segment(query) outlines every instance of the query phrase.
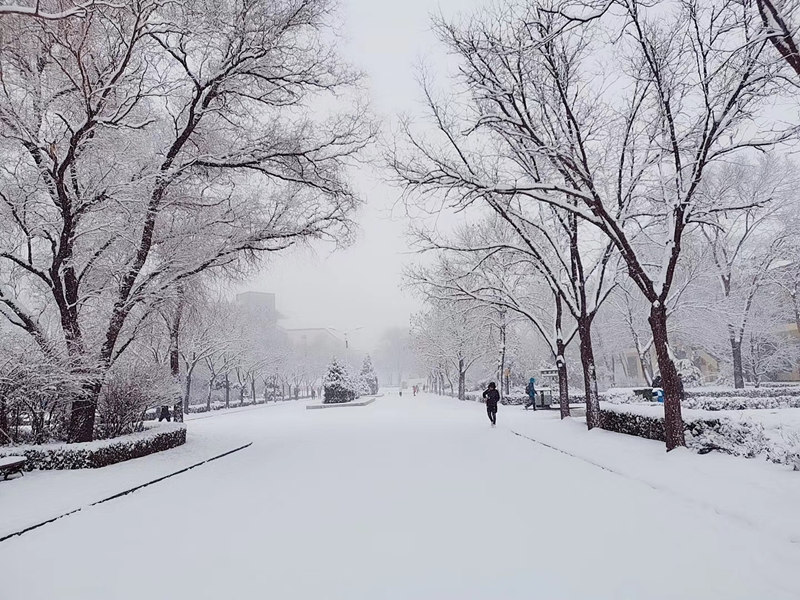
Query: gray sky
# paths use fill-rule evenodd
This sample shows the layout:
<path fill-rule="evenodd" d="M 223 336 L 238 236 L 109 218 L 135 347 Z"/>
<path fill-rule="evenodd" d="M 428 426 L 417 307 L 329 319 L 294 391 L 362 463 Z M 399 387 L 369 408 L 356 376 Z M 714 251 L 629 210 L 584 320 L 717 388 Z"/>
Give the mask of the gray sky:
<path fill-rule="evenodd" d="M 409 315 L 418 305 L 417 300 L 401 289 L 401 266 L 410 259 L 405 233 L 407 224 L 401 207 L 391 210 L 398 197 L 398 191 L 382 182 L 380 172 L 367 168 L 357 174 L 355 184 L 367 202 L 356 218 L 361 226 L 358 242 L 345 251 L 333 253 L 322 247 L 315 254 L 306 250 L 293 250 L 271 261 L 260 273 L 240 288 L 276 292 L 279 311 L 287 317 L 284 325 L 291 327 L 333 327 L 344 330 L 361 329 L 350 336 L 360 347 L 370 347 L 386 327 L 408 324 Z M 383 0 L 342 0 L 341 9 L 345 41 L 342 54 L 358 68 L 366 73 L 372 108 L 387 128 L 398 113 L 421 114 L 420 94 L 415 73 L 420 61 L 441 61 L 442 51 L 430 30 L 430 14 L 439 10 L 447 14 L 478 4 L 478 0 L 442 0 L 438 3 L 421 0 L 390 2 Z"/>

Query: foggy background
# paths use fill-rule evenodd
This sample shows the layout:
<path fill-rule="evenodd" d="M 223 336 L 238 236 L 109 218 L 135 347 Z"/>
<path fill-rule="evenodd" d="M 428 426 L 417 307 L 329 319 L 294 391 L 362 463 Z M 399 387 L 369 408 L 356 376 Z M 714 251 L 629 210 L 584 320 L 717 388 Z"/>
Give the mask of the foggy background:
<path fill-rule="evenodd" d="M 401 192 L 384 181 L 387 174 L 376 165 L 366 165 L 353 174 L 353 185 L 365 200 L 356 217 L 359 224 L 358 239 L 349 249 L 334 252 L 331 245 L 317 244 L 314 249 L 296 247 L 266 261 L 259 274 L 235 286 L 236 293 L 249 290 L 275 293 L 282 325 L 288 328 L 325 327 L 347 332 L 352 343 L 362 351 L 374 351 L 388 330 L 407 329 L 410 315 L 420 305 L 411 292 L 402 289 L 402 268 L 410 253 L 405 235 L 408 224 L 403 207 L 398 201 Z M 440 12 L 450 15 L 479 6 L 477 1 L 444 0 L 438 3 L 419 0 L 397 3 L 366 0 L 344 0 L 341 4 L 343 57 L 365 73 L 364 85 L 369 93 L 370 106 L 387 133 L 399 113 L 419 118 L 423 114 L 418 76 L 419 65 L 434 66 L 446 58 L 431 29 L 429 16 Z M 372 148 L 372 156 L 378 156 L 380 148 Z"/>

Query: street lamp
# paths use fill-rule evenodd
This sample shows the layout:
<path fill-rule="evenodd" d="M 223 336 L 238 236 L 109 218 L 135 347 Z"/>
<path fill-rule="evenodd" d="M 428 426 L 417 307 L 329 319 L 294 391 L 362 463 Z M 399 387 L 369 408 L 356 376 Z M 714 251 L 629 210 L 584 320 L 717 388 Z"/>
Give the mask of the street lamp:
<path fill-rule="evenodd" d="M 349 366 L 349 335 L 357 331 L 364 329 L 364 327 L 357 327 L 344 330 L 340 330 L 336 328 L 330 328 L 331 330 L 339 333 L 343 336 L 345 344 L 345 361 Z"/>

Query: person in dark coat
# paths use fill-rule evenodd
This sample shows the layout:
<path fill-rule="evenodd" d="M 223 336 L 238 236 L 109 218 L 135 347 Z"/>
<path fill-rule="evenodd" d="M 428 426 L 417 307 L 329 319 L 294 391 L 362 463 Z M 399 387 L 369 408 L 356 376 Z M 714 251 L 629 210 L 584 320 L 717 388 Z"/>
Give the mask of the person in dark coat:
<path fill-rule="evenodd" d="M 171 417 L 170 412 L 168 406 L 165 405 L 160 407 L 158 422 L 161 422 L 162 420 L 166 420 L 171 423 Z"/>
<path fill-rule="evenodd" d="M 529 402 L 523 407 L 526 409 L 533 408 L 531 409 L 536 410 L 535 405 L 536 394 L 535 383 L 535 378 L 531 377 L 527 385 L 525 390 L 529 398 Z"/>
<path fill-rule="evenodd" d="M 486 404 L 487 414 L 493 427 L 496 425 L 496 417 L 500 395 L 494 382 L 490 382 L 487 389 L 483 392 L 482 396 Z"/>

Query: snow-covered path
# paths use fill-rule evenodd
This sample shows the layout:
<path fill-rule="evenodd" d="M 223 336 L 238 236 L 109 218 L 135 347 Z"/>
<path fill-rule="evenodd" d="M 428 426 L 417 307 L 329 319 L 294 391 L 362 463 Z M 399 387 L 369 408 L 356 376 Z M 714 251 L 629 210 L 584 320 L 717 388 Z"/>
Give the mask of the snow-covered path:
<path fill-rule="evenodd" d="M 191 423 L 205 438 L 217 432 L 232 443 L 253 441 L 251 448 L 121 498 L 92 508 L 0 544 L 0 596 L 3 600 L 216 599 L 478 599 L 781 599 L 800 598 L 800 545 L 639 481 L 533 443 L 510 432 L 525 419 L 549 419 L 549 415 L 521 413 L 519 407 L 501 407 L 498 428 L 490 429 L 482 405 L 426 396 L 415 398 L 388 396 L 365 408 L 308 411 L 298 402 Z"/>

